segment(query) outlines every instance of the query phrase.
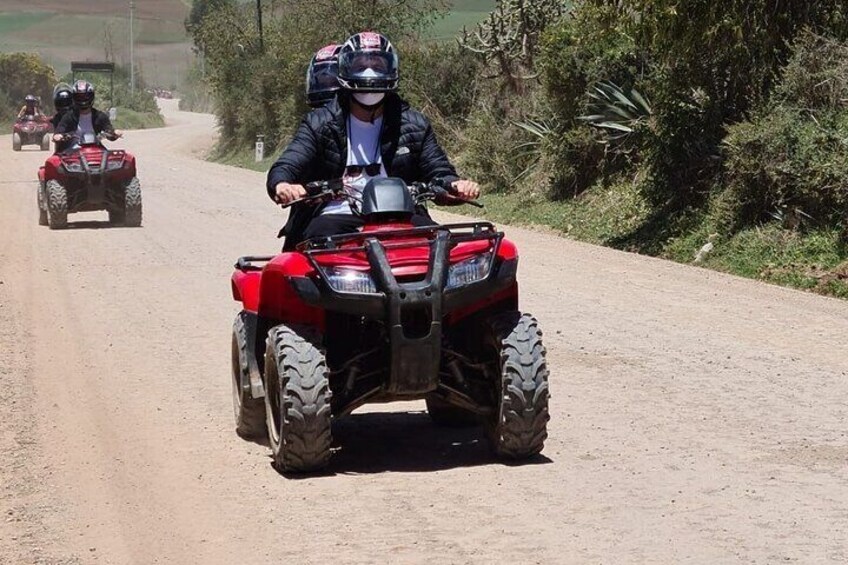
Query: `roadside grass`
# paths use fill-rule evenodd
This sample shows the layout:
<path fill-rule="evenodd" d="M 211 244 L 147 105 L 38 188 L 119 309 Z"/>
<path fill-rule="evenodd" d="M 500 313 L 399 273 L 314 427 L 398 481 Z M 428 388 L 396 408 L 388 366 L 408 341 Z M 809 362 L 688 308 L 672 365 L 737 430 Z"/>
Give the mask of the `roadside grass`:
<path fill-rule="evenodd" d="M 132 130 L 133 129 L 148 129 L 164 127 L 164 119 L 160 114 L 152 112 L 138 112 L 130 109 L 119 107 L 117 110 L 117 117 L 113 124 L 116 129 Z"/>
<path fill-rule="evenodd" d="M 275 151 L 269 152 L 266 147 L 266 158 L 259 162 L 255 162 L 253 149 L 248 150 L 243 148 L 239 148 L 233 149 L 216 146 L 209 155 L 208 160 L 222 164 L 248 169 L 261 172 L 267 172 L 278 156 L 278 152 Z"/>
<path fill-rule="evenodd" d="M 835 229 L 790 230 L 775 222 L 748 228 L 722 238 L 703 229 L 711 223 L 706 219 L 701 223 L 695 223 L 681 235 L 666 242 L 655 241 L 656 251 L 648 254 L 686 264 L 691 264 L 743 277 L 840 298 L 848 299 L 848 243 L 843 241 L 844 235 Z M 649 220 L 649 207 L 632 184 L 623 183 L 604 188 L 595 188 L 574 199 L 556 202 L 546 200 L 542 195 L 514 194 L 487 194 L 480 199 L 487 206 L 483 210 L 459 206 L 450 210 L 463 214 L 481 216 L 494 222 L 554 230 L 557 234 L 585 242 L 627 250 L 633 250 L 622 243 Z M 699 250 L 709 242 L 713 244 L 713 250 L 696 263 L 695 258 Z"/>

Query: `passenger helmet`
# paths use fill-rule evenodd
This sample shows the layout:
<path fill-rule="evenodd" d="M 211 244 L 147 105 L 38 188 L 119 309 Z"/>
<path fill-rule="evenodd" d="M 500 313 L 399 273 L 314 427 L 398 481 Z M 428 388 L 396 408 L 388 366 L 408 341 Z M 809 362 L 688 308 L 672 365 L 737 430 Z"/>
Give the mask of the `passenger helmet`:
<path fill-rule="evenodd" d="M 74 83 L 72 90 L 73 105 L 77 109 L 88 109 L 92 107 L 95 97 L 95 90 L 92 84 L 83 80 L 79 80 Z"/>
<path fill-rule="evenodd" d="M 337 44 L 330 44 L 319 50 L 313 57 L 308 68 L 306 78 L 306 96 L 308 104 L 314 108 L 320 107 L 330 101 L 340 88 L 338 77 L 338 55 L 342 46 Z"/>
<path fill-rule="evenodd" d="M 71 87 L 66 84 L 59 84 L 54 90 L 54 107 L 57 112 L 63 112 L 70 108 L 73 104 L 73 93 Z"/>
<path fill-rule="evenodd" d="M 389 40 L 383 35 L 373 32 L 361 32 L 350 37 L 341 48 L 339 55 L 339 81 L 342 87 L 350 91 L 367 92 L 393 92 L 398 89 L 399 77 L 399 66 L 397 54 Z"/>

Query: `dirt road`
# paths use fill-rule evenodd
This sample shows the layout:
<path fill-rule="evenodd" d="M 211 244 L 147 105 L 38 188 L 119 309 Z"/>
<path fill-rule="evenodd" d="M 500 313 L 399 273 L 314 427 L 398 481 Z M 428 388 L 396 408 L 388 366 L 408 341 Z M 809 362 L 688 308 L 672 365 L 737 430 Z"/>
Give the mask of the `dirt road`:
<path fill-rule="evenodd" d="M 233 432 L 229 374 L 231 322 L 237 308 L 229 294 L 230 265 L 239 254 L 274 252 L 282 216 L 264 195 L 264 175 L 203 162 L 193 154 L 215 135 L 210 117 L 178 113 L 169 105 L 169 129 L 129 133 L 122 144 L 138 154 L 144 193 L 144 226 L 139 229 L 107 228 L 104 212 L 71 216 L 72 229 L 55 232 L 37 226 L 35 172 L 45 155 L 34 151 L 12 153 L 8 136 L 0 137 L 0 548 L 0 563 L 216 564 L 315 563 L 811 563 L 848 561 L 848 304 L 518 229 L 507 229 L 521 250 L 522 305 L 541 319 L 552 370 L 552 417 L 545 457 L 534 464 L 508 467 L 491 459 L 480 431 L 443 431 L 432 427 L 420 403 L 389 406 L 394 412 L 367 410 L 341 422 L 336 432 L 339 447 L 329 476 L 287 480 L 272 469 L 267 448 L 240 440 Z"/>

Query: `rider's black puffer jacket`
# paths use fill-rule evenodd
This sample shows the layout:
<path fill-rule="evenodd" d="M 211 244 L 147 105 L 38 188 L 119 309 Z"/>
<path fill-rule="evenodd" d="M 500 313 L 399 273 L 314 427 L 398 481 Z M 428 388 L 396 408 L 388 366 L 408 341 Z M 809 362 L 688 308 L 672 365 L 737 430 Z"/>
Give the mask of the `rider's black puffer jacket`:
<path fill-rule="evenodd" d="M 342 178 L 347 161 L 347 138 L 348 104 L 346 97 L 341 96 L 324 107 L 313 111 L 305 116 L 292 140 L 269 171 L 267 179 L 267 192 L 274 199 L 276 185 L 281 182 L 303 184 L 314 181 Z M 428 119 L 395 94 L 389 94 L 385 103 L 381 136 L 381 151 L 382 161 L 389 176 L 402 178 L 405 182 L 428 181 L 441 177 L 449 181 L 458 180 L 455 170 L 437 140 Z M 316 206 L 299 204 L 292 207 L 288 222 L 282 232 L 286 235 L 284 250 L 290 250 L 301 240 L 304 229 L 316 212 Z"/>

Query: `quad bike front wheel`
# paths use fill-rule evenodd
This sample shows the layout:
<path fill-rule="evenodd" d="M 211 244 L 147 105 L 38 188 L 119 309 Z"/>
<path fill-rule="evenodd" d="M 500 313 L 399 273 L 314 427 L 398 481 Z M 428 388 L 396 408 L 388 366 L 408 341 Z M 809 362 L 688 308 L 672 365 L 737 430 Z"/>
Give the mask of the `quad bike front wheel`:
<path fill-rule="evenodd" d="M 232 376 L 234 412 L 236 424 L 236 431 L 239 436 L 246 439 L 262 439 L 267 436 L 265 400 L 253 398 L 250 391 L 250 379 L 248 359 L 248 343 L 244 312 L 240 312 L 234 322 L 232 340 Z"/>
<path fill-rule="evenodd" d="M 492 317 L 490 321 L 490 338 L 498 355 L 499 381 L 496 385 L 497 399 L 496 409 L 487 426 L 493 449 L 499 456 L 510 459 L 526 459 L 541 452 L 547 435 L 549 392 L 548 380 L 549 376 L 545 358 L 546 352 L 541 339 L 542 333 L 535 318 L 519 312 L 509 312 Z"/>
<path fill-rule="evenodd" d="M 20 135 L 16 131 L 12 136 L 12 141 L 13 151 L 21 151 L 22 147 L 22 140 Z"/>
<path fill-rule="evenodd" d="M 128 227 L 140 227 L 142 222 L 142 200 L 140 180 L 136 177 L 134 177 L 124 185 L 123 196 L 121 203 L 122 208 L 118 210 L 109 211 L 109 221 L 112 223 L 120 223 Z"/>
<path fill-rule="evenodd" d="M 282 324 L 272 328 L 268 334 L 265 359 L 265 399 L 269 442 L 278 471 L 299 473 L 319 470 L 329 463 L 332 437 L 331 430 L 332 413 L 330 401 L 331 397 L 326 360 L 321 333 L 307 326 L 290 326 Z"/>
<path fill-rule="evenodd" d="M 50 141 L 51 137 L 50 134 L 44 134 L 40 145 L 41 151 L 49 151 L 50 147 Z"/>
<path fill-rule="evenodd" d="M 48 217 L 48 222 L 50 229 L 62 229 L 67 227 L 68 205 L 67 191 L 64 186 L 57 181 L 52 180 L 47 182 L 46 190 Z"/>
<path fill-rule="evenodd" d="M 39 187 L 37 195 L 37 201 L 39 212 L 39 217 L 38 224 L 41 226 L 47 226 L 49 222 L 48 219 L 48 213 L 46 191 L 46 187 L 44 181 L 39 181 Z"/>

